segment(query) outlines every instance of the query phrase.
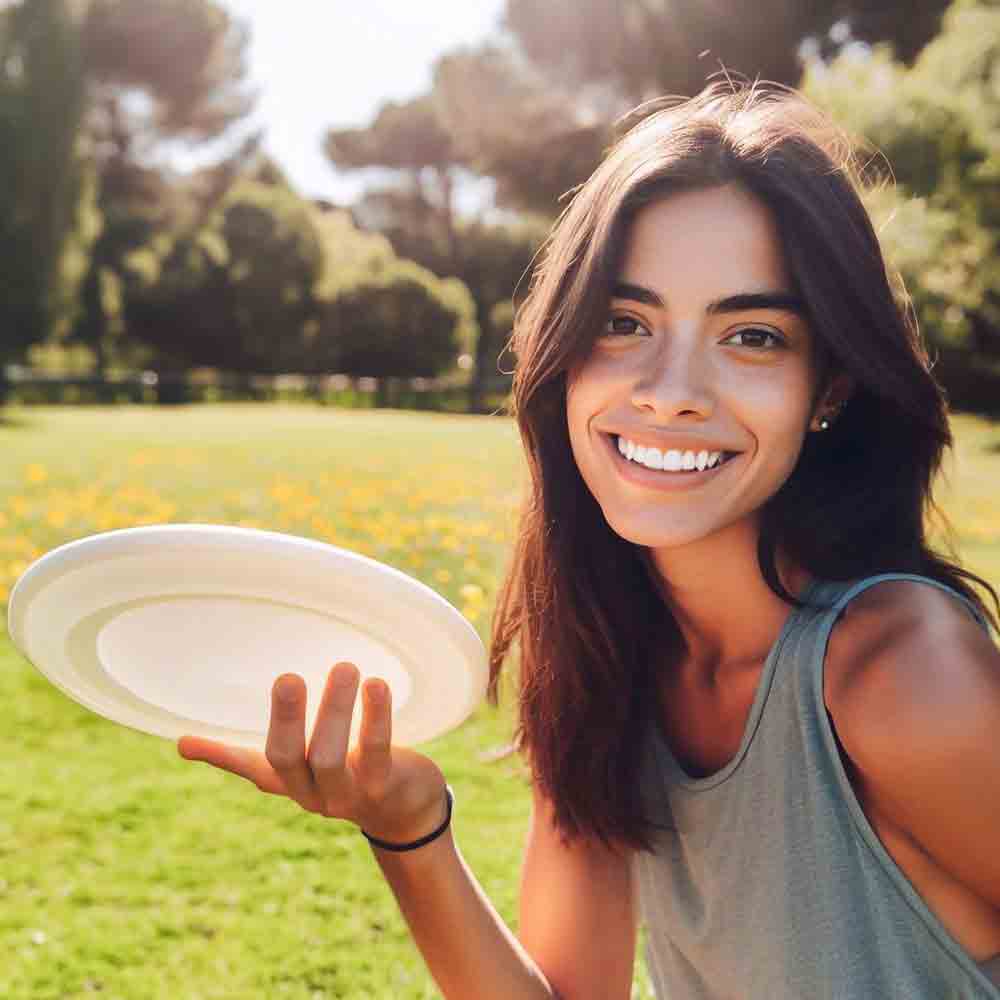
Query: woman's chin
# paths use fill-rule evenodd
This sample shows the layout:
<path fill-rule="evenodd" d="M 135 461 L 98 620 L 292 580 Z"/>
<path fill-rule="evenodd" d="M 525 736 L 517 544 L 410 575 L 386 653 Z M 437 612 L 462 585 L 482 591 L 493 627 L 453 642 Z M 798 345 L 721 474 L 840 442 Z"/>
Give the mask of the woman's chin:
<path fill-rule="evenodd" d="M 647 516 L 636 514 L 623 515 L 617 512 L 608 517 L 609 512 L 605 509 L 605 518 L 612 531 L 624 540 L 641 547 L 656 551 L 677 550 L 712 541 L 721 541 L 720 535 L 725 534 L 732 543 L 734 533 L 738 536 L 746 535 L 751 540 L 757 536 L 754 526 L 755 515 L 735 515 L 725 520 L 693 517 L 688 519 L 665 518 L 661 512 Z"/>
<path fill-rule="evenodd" d="M 667 527 L 661 524 L 644 524 L 640 521 L 630 520 L 617 523 L 609 520 L 609 525 L 614 532 L 624 540 L 638 546 L 654 550 L 664 550 L 685 547 L 706 538 L 715 532 L 697 526 L 675 526 Z"/>

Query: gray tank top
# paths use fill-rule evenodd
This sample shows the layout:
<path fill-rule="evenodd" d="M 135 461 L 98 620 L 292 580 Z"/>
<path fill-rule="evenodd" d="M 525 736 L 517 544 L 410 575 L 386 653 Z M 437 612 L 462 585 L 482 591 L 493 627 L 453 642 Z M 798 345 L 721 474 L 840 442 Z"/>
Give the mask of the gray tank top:
<path fill-rule="evenodd" d="M 933 580 L 909 574 L 886 574 L 855 582 L 813 582 L 802 595 L 808 606 L 791 612 L 765 663 L 738 752 L 723 769 L 705 778 L 691 778 L 676 761 L 657 724 L 650 728 L 642 772 L 642 790 L 650 817 L 667 828 L 657 834 L 654 851 L 634 854 L 642 918 L 646 928 L 646 959 L 657 997 L 663 1000 L 835 1000 L 1000 1000 L 1000 956 L 977 965 L 934 915 L 881 844 L 856 799 L 841 760 L 823 697 L 823 663 L 832 626 L 849 600 L 873 584 L 888 579 L 921 580 L 959 597 L 988 632 L 988 623 L 965 598 Z"/>

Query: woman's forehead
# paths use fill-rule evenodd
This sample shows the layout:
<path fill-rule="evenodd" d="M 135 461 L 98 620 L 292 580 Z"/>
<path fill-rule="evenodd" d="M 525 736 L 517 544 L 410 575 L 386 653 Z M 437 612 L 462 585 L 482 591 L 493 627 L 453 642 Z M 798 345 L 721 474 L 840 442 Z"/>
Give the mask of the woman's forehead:
<path fill-rule="evenodd" d="M 628 231 L 618 281 L 645 287 L 657 293 L 669 305 L 677 296 L 713 299 L 742 292 L 790 290 L 791 282 L 779 233 L 770 208 L 739 185 L 679 192 L 641 208 Z"/>

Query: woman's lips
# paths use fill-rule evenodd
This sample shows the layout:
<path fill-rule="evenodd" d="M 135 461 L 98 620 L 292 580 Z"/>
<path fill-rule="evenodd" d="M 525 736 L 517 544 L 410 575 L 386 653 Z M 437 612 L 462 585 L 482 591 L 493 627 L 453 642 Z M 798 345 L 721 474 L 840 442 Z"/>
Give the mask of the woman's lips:
<path fill-rule="evenodd" d="M 628 481 L 646 487 L 667 491 L 685 490 L 699 487 L 719 475 L 724 468 L 735 458 L 739 457 L 740 452 L 724 452 L 722 460 L 716 466 L 702 470 L 672 471 L 651 469 L 629 459 L 618 450 L 618 435 L 604 434 L 607 446 L 620 473 Z"/>

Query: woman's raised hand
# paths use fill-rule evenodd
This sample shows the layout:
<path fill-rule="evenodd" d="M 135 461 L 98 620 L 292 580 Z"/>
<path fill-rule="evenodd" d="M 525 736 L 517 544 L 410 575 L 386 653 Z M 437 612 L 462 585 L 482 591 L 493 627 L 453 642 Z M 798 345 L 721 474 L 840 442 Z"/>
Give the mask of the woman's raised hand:
<path fill-rule="evenodd" d="M 180 755 L 186 759 L 204 762 L 249 780 L 262 792 L 287 796 L 309 812 L 353 822 L 374 837 L 394 843 L 408 843 L 434 831 L 446 816 L 445 778 L 433 760 L 410 749 L 391 746 L 391 692 L 383 680 L 369 677 L 362 687 L 362 716 L 358 742 L 352 749 L 348 747 L 352 715 L 361 675 L 354 665 L 342 661 L 330 671 L 307 752 L 305 742 L 306 685 L 299 675 L 290 673 L 279 676 L 272 687 L 272 708 L 265 753 L 186 735 L 177 742 Z"/>

